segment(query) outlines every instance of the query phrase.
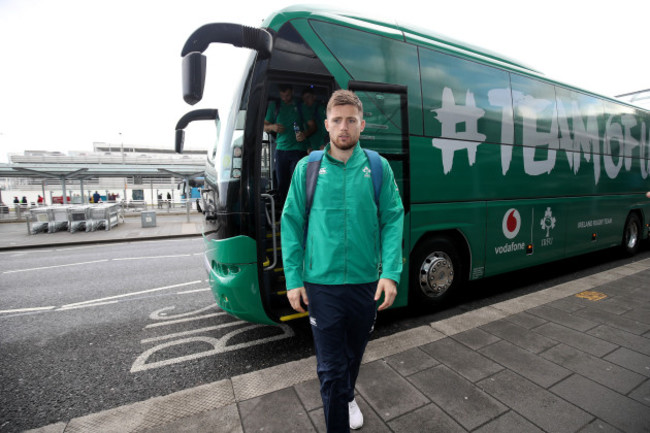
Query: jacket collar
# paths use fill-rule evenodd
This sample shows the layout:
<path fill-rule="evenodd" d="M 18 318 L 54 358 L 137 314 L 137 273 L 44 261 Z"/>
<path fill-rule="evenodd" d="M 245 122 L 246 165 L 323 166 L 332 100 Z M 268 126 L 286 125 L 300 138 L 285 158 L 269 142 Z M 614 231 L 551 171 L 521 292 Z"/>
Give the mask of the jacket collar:
<path fill-rule="evenodd" d="M 345 165 L 350 166 L 355 166 L 361 163 L 365 162 L 366 157 L 364 152 L 360 145 L 358 141 L 353 151 L 352 155 Z M 344 163 L 332 157 L 329 152 L 331 148 L 331 143 L 328 143 L 324 150 L 324 154 L 330 163 L 341 165 Z"/>

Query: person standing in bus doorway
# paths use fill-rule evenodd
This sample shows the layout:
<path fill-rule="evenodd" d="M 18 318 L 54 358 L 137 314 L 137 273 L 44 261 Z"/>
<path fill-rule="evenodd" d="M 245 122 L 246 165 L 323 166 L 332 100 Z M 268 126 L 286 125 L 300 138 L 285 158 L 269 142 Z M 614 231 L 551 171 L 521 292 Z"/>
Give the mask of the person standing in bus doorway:
<path fill-rule="evenodd" d="M 377 311 L 390 307 L 394 301 L 402 269 L 402 238 L 404 210 L 390 165 L 384 158 L 380 159 L 382 169 L 381 186 L 377 205 L 369 160 L 359 143 L 359 137 L 365 126 L 362 103 L 352 91 L 340 90 L 334 93 L 328 103 L 326 125 L 331 140 L 324 150 L 308 220 L 306 216 L 306 178 L 308 158 L 301 160 L 295 170 L 282 216 L 281 232 L 288 301 L 297 312 L 304 312 L 308 306 L 315 347 L 323 408 L 328 432 L 349 432 L 349 428 L 358 429 L 363 425 L 363 417 L 354 398 L 354 389 L 364 351 L 373 329 Z M 383 303 L 376 307 L 383 295 Z"/>
<path fill-rule="evenodd" d="M 311 118 L 314 120 L 308 123 L 308 127 L 305 134 L 309 143 L 307 146 L 313 150 L 321 150 L 325 147 L 327 134 L 324 123 L 326 116 L 325 106 L 317 100 L 311 87 L 308 87 L 303 90 L 302 95 L 303 104 L 302 108 L 304 117 Z"/>
<path fill-rule="evenodd" d="M 300 106 L 293 99 L 293 88 L 285 83 L 278 86 L 281 100 L 279 105 L 275 102 L 269 103 L 264 123 L 264 131 L 268 133 L 276 133 L 275 163 L 279 208 L 282 209 L 290 184 L 292 175 L 297 163 L 307 154 L 307 140 L 304 131 L 305 122 L 314 122 L 311 118 L 305 118 Z"/>

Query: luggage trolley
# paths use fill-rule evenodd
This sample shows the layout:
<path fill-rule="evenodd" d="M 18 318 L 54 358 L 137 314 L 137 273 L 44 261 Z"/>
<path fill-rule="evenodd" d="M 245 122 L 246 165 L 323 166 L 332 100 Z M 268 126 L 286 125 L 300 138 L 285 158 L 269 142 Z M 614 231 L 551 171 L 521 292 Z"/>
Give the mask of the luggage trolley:
<path fill-rule="evenodd" d="M 86 231 L 86 225 L 88 217 L 89 211 L 89 206 L 72 206 L 68 208 L 68 228 L 69 232 L 73 233 L 81 230 Z"/>
<path fill-rule="evenodd" d="M 107 231 L 111 229 L 111 227 L 116 226 L 119 222 L 119 218 L 121 217 L 123 222 L 123 217 L 120 205 L 117 204 L 113 205 L 105 205 L 101 204 L 99 205 L 95 205 L 89 208 L 89 214 L 86 226 L 86 231 L 94 231 L 102 228 Z"/>
<path fill-rule="evenodd" d="M 26 215 L 28 234 L 33 235 L 39 233 L 47 232 L 50 218 L 49 216 L 48 207 L 38 207 L 30 210 Z"/>
<path fill-rule="evenodd" d="M 107 207 L 107 220 L 108 222 L 106 230 L 110 230 L 113 227 L 118 225 L 120 218 L 124 223 L 124 218 L 122 206 L 118 204 L 113 204 L 108 206 Z"/>
<path fill-rule="evenodd" d="M 53 206 L 48 208 L 49 221 L 48 226 L 48 233 L 53 233 L 57 231 L 66 230 L 68 229 L 68 206 Z"/>

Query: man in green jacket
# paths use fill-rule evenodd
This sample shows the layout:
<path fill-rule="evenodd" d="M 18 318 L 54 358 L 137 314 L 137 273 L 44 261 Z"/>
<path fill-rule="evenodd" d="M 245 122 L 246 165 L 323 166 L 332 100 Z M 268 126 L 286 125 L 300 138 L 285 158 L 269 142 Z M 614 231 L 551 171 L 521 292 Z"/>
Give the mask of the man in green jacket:
<path fill-rule="evenodd" d="M 298 163 L 308 152 L 309 142 L 304 128 L 306 123 L 308 127 L 308 133 L 312 133 L 316 126 L 313 120 L 293 98 L 293 88 L 287 84 L 279 84 L 280 99 L 278 107 L 274 101 L 269 104 L 264 122 L 264 131 L 268 133 L 272 132 L 276 133 L 275 166 L 278 194 L 278 202 L 281 207 L 286 197 L 293 171 Z M 294 125 L 300 130 L 294 131 Z"/>
<path fill-rule="evenodd" d="M 384 296 L 379 311 L 390 307 L 395 299 L 402 268 L 402 253 L 403 207 L 390 165 L 382 158 L 382 185 L 377 206 L 368 158 L 359 145 L 359 137 L 365 126 L 362 103 L 352 91 L 339 90 L 333 94 L 328 104 L 325 125 L 330 137 L 322 159 L 305 237 L 306 215 L 306 176 L 307 158 L 301 160 L 295 170 L 283 212 L 281 225 L 283 258 L 289 301 L 296 311 L 303 312 L 308 305 L 315 345 L 324 411 L 328 432 L 344 432 L 362 427 L 363 418 L 354 399 L 354 388 L 363 354 L 374 325 L 378 301 Z"/>

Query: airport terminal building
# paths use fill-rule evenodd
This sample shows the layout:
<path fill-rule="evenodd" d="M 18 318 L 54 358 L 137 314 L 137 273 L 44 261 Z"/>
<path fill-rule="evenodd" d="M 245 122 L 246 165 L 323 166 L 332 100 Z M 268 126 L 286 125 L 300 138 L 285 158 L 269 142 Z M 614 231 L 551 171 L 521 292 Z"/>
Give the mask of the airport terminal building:
<path fill-rule="evenodd" d="M 149 207 L 157 205 L 160 196 L 165 200 L 169 197 L 176 203 L 184 200 L 186 180 L 202 175 L 206 159 L 206 149 L 186 149 L 182 155 L 177 154 L 171 149 L 155 146 L 118 144 L 95 142 L 92 152 L 77 152 L 26 151 L 22 154 L 8 154 L 8 164 L 0 164 L 0 201 L 11 208 L 15 199 L 35 205 L 39 204 L 39 196 L 43 198 L 45 204 L 62 203 L 64 193 L 69 203 L 79 204 L 93 201 L 93 196 L 96 191 L 103 201 L 145 201 Z"/>

